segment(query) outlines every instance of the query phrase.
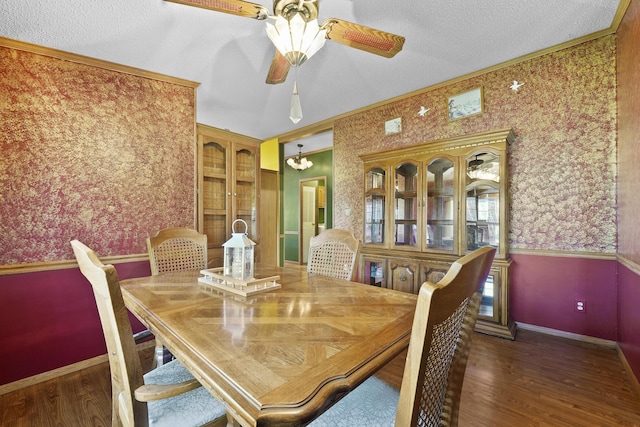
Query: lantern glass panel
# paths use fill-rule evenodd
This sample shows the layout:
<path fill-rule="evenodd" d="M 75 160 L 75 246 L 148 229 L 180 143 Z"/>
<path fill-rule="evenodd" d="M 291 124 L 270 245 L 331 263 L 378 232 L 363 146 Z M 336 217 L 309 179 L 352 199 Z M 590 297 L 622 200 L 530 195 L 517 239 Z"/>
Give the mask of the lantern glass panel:
<path fill-rule="evenodd" d="M 249 279 L 253 278 L 254 272 L 254 250 L 253 246 L 245 247 L 244 254 L 244 276 L 243 280 Z"/>
<path fill-rule="evenodd" d="M 245 251 L 243 247 L 227 247 L 225 251 L 225 267 L 224 274 L 232 277 L 236 279 L 244 280 L 244 276 L 243 272 L 244 268 Z"/>

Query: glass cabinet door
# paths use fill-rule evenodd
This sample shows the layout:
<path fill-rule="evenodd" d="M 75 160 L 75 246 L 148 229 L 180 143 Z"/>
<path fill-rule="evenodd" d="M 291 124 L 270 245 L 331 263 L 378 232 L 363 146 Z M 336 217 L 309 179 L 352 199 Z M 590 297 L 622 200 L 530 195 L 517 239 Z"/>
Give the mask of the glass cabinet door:
<path fill-rule="evenodd" d="M 426 225 L 425 234 L 427 250 L 435 250 L 453 252 L 457 249 L 456 240 L 456 210 L 455 171 L 453 159 L 439 158 L 430 161 L 426 168 Z"/>
<path fill-rule="evenodd" d="M 385 244 L 385 212 L 386 182 L 386 170 L 380 167 L 373 167 L 366 172 L 365 179 L 365 203 L 364 244 Z"/>
<path fill-rule="evenodd" d="M 247 234 L 249 238 L 255 241 L 257 234 L 256 207 L 256 149 L 252 147 L 248 148 L 237 146 L 235 152 L 235 162 L 234 160 L 235 172 L 234 192 L 233 194 L 235 206 L 235 219 L 243 219 L 247 224 Z M 236 232 L 243 232 L 242 228 L 243 224 L 236 224 Z"/>
<path fill-rule="evenodd" d="M 203 144 L 202 156 L 203 168 L 202 174 L 203 178 L 202 198 L 203 214 L 203 233 L 207 235 L 208 245 L 211 248 L 219 248 L 230 237 L 227 218 L 228 211 L 227 166 L 227 147 L 216 142 L 207 142 Z"/>
<path fill-rule="evenodd" d="M 418 166 L 412 162 L 408 162 L 395 167 L 394 234 L 394 246 L 406 249 L 419 249 L 418 234 L 418 206 L 417 202 L 418 192 Z"/>
<path fill-rule="evenodd" d="M 502 283 L 500 270 L 492 268 L 487 278 L 480 291 L 482 295 L 482 298 L 479 310 L 479 317 L 494 322 L 498 322 L 499 320 L 500 313 L 499 313 L 501 289 L 500 284 Z"/>
<path fill-rule="evenodd" d="M 494 246 L 499 252 L 501 214 L 500 197 L 500 157 L 493 153 L 485 152 L 476 154 L 467 158 L 466 177 L 466 250 L 470 252 L 484 246 Z"/>

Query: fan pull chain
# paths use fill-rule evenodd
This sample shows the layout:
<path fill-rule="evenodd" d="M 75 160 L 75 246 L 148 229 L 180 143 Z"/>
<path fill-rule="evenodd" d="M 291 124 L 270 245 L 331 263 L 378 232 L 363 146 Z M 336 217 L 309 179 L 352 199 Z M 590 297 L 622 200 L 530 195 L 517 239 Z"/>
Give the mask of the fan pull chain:
<path fill-rule="evenodd" d="M 294 81 L 294 85 L 290 108 L 290 118 L 293 123 L 296 124 L 303 118 L 303 115 L 297 87 L 297 71 L 298 67 L 294 67 L 296 75 L 296 79 Z"/>

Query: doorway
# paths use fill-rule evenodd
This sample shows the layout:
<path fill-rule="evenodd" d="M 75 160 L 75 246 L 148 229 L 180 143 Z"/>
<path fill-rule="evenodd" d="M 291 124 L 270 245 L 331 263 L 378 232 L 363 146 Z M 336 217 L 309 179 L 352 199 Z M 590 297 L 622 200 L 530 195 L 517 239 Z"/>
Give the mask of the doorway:
<path fill-rule="evenodd" d="M 317 235 L 325 229 L 325 223 L 326 193 L 325 189 L 326 181 L 326 176 L 303 179 L 299 181 L 300 200 L 299 211 L 299 222 L 300 226 L 299 239 L 299 256 L 300 264 L 306 264 L 308 259 L 309 242 L 312 237 Z"/>

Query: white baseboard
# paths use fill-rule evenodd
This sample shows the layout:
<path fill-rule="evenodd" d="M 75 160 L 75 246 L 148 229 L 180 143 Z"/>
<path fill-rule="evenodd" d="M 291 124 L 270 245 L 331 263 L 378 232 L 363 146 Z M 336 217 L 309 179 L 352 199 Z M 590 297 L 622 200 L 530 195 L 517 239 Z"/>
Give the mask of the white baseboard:
<path fill-rule="evenodd" d="M 534 325 L 518 322 L 516 322 L 518 329 L 529 330 L 546 334 L 575 340 L 585 342 L 587 342 L 611 348 L 618 348 L 617 341 L 613 341 L 599 338 L 583 335 Z"/>

